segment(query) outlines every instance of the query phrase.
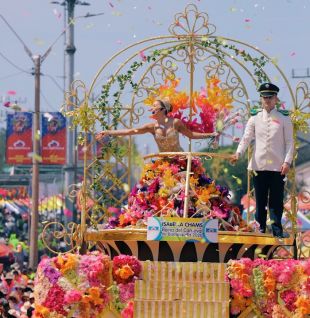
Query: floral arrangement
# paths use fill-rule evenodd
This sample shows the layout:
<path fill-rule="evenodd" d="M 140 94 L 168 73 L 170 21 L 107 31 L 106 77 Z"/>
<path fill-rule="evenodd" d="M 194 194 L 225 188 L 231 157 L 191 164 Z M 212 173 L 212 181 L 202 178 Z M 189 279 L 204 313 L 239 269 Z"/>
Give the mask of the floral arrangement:
<path fill-rule="evenodd" d="M 302 318 L 310 315 L 310 304 L 309 300 L 310 296 L 310 260 L 301 261 L 297 260 L 268 260 L 257 259 L 253 261 L 249 259 L 245 258 L 240 260 L 231 260 L 228 264 L 227 271 L 227 275 L 231 288 L 231 314 L 236 315 L 243 311 L 248 307 L 251 306 L 260 314 L 268 318 L 283 318 L 287 317 L 296 318 Z"/>
<path fill-rule="evenodd" d="M 34 315 L 35 318 L 58 318 L 77 317 L 90 318 L 95 317 L 103 312 L 110 300 L 107 288 L 111 284 L 109 272 L 110 270 L 110 261 L 109 257 L 98 252 L 94 252 L 86 255 L 70 254 L 60 255 L 57 257 L 43 259 L 38 267 L 35 283 L 35 295 L 36 303 Z"/>
<path fill-rule="evenodd" d="M 135 280 L 139 278 L 142 268 L 141 264 L 136 257 L 132 256 L 124 255 L 120 255 L 113 258 L 112 273 L 114 283 L 109 289 L 112 295 L 112 302 L 116 310 L 120 312 L 123 318 L 133 318 L 134 296 L 134 290 Z"/>
<path fill-rule="evenodd" d="M 145 165 L 142 177 L 130 193 L 128 200 L 128 206 L 123 207 L 121 210 L 114 211 L 106 226 L 110 228 L 132 226 L 145 226 L 147 222 L 147 217 L 153 216 L 182 217 L 184 212 L 185 186 L 187 163 L 186 157 L 178 156 L 170 158 L 159 159 Z M 229 203 L 229 189 L 215 184 L 215 181 L 207 176 L 199 158 L 193 158 L 190 184 L 188 217 L 204 217 L 212 219 L 215 218 L 219 219 L 219 226 L 221 230 L 240 231 L 249 231 L 241 217 L 240 210 Z"/>
<path fill-rule="evenodd" d="M 144 103 L 151 106 L 156 99 L 168 100 L 172 106 L 172 110 L 168 116 L 181 119 L 184 124 L 192 131 L 208 133 L 215 131 L 221 132 L 230 125 L 234 124 L 238 121 L 239 113 L 231 114 L 233 99 L 228 89 L 224 89 L 220 87 L 220 80 L 216 77 L 212 77 L 206 80 L 206 87 L 202 87 L 200 92 L 196 91 L 193 92 L 191 102 L 189 97 L 186 92 L 177 90 L 180 80 L 172 77 L 168 77 L 163 84 L 157 89 L 153 90 Z M 184 114 L 184 110 L 191 108 L 191 118 Z"/>

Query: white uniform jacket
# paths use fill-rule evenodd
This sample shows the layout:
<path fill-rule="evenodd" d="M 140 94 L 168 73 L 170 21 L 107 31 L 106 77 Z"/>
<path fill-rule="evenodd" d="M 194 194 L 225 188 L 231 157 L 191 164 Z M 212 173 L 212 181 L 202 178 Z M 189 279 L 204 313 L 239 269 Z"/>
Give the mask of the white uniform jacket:
<path fill-rule="evenodd" d="M 248 120 L 243 137 L 240 142 L 236 152 L 242 155 L 246 150 L 250 143 L 254 138 L 254 148 L 252 156 L 248 166 L 248 170 L 263 171 L 280 171 L 281 167 L 284 162 L 291 164 L 293 157 L 294 150 L 293 129 L 292 123 L 290 117 L 284 115 L 275 108 L 269 113 L 264 109 L 253 116 Z"/>

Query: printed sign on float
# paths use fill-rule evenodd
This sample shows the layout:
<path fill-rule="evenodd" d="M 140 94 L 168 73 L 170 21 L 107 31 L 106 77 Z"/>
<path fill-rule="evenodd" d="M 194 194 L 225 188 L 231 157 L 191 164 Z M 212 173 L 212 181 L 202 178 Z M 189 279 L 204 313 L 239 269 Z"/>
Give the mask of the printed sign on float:
<path fill-rule="evenodd" d="M 166 241 L 191 241 L 217 243 L 218 241 L 218 219 L 185 218 L 168 217 L 149 217 L 147 225 L 147 240 Z"/>

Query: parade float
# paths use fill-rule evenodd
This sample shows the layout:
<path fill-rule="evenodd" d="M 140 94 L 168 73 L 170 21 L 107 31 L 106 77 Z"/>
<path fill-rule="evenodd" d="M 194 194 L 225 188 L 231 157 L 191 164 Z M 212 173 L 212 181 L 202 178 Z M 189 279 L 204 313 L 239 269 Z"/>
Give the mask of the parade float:
<path fill-rule="evenodd" d="M 112 56 L 99 70 L 89 88 L 81 81 L 74 82 L 66 100 L 65 111 L 79 131 L 79 141 L 84 150 L 84 179 L 80 188 L 76 187 L 73 193 L 81 210 L 81 223 L 60 224 L 55 222 L 47 224 L 43 232 L 43 239 L 48 248 L 50 235 L 65 240 L 69 246 L 68 253 L 40 262 L 36 280 L 36 317 L 291 317 L 303 317 L 309 313 L 309 261 L 305 260 L 306 256 L 298 253 L 301 242 L 298 235 L 296 217 L 296 191 L 294 165 L 288 177 L 287 192 L 291 205 L 285 212 L 288 220 L 290 237 L 283 239 L 256 232 L 253 211 L 248 211 L 246 220 L 242 220 L 240 208 L 230 203 L 228 188 L 212 179 L 212 171 L 206 171 L 203 163 L 207 160 L 232 160 L 231 155 L 213 151 L 218 140 L 202 141 L 199 147 L 202 151 L 193 150 L 198 147 L 190 141 L 186 150 L 146 154 L 139 179 L 132 178 L 137 165 L 134 138 L 106 138 L 100 146 L 94 138 L 99 130 L 133 128 L 145 122 L 149 108 L 156 96 L 167 97 L 173 106 L 172 115 L 180 119 L 191 129 L 202 132 L 218 132 L 227 138 L 236 123 L 245 123 L 253 106 L 250 99 L 259 84 L 277 77 L 288 94 L 287 104 L 292 105 L 291 113 L 295 133 L 306 126 L 305 110 L 309 102 L 309 93 L 306 84 L 300 83 L 294 93 L 286 77 L 273 60 L 257 48 L 241 41 L 218 36 L 206 13 L 199 12 L 195 5 L 188 5 L 183 12 L 176 15 L 167 35 L 150 38 L 133 44 Z M 102 86 L 100 96 L 92 103 L 90 97 L 98 85 Z M 254 196 L 248 171 L 248 201 Z M 280 249 L 285 249 L 287 259 L 279 261 Z"/>

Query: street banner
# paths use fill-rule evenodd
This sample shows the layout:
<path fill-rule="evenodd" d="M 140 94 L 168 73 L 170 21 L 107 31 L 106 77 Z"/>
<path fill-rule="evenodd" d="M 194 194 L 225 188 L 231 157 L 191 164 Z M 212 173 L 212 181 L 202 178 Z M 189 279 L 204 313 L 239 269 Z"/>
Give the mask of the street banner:
<path fill-rule="evenodd" d="M 147 223 L 147 240 L 166 241 L 192 241 L 190 242 L 217 243 L 218 241 L 218 219 L 187 218 L 169 217 L 149 217 Z"/>
<path fill-rule="evenodd" d="M 6 163 L 8 164 L 27 165 L 32 164 L 32 157 L 31 155 L 33 150 L 32 125 L 32 113 L 28 112 L 17 112 L 13 114 L 7 114 L 7 119 L 6 142 Z"/>
<path fill-rule="evenodd" d="M 64 165 L 66 162 L 66 120 L 64 116 L 59 112 L 49 112 L 41 115 L 42 121 L 42 149 L 41 153 L 42 159 L 42 164 L 49 165 Z"/>

